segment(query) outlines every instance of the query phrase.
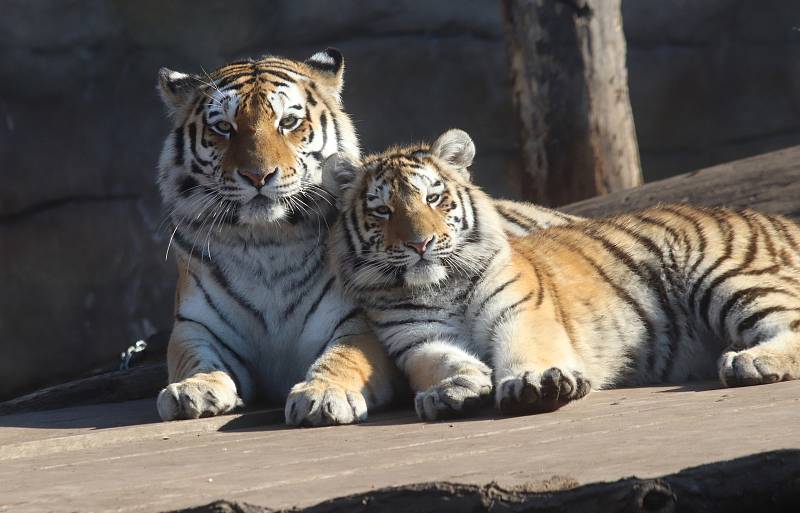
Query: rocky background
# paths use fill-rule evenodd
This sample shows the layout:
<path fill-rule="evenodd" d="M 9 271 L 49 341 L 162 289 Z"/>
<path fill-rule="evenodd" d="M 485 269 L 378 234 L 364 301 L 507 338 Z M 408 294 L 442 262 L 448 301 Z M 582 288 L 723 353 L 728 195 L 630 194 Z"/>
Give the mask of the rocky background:
<path fill-rule="evenodd" d="M 518 151 L 499 3 L 488 0 L 410 0 L 338 1 L 320 0 L 240 1 L 3 0 L 0 29 L 0 285 L 0 400 L 34 388 L 115 365 L 120 351 L 139 338 L 170 327 L 174 263 L 164 261 L 167 236 L 154 182 L 157 153 L 168 128 L 154 87 L 159 66 L 188 71 L 207 70 L 234 58 L 271 53 L 302 59 L 329 45 L 342 49 L 347 63 L 345 102 L 356 123 L 365 150 L 377 150 L 390 143 L 431 138 L 452 125 L 468 130 L 477 141 L 477 180 L 496 194 L 515 197 Z M 800 143 L 800 3 L 790 0 L 623 0 L 623 17 L 628 46 L 630 90 L 645 177 L 650 180 L 745 156 Z"/>

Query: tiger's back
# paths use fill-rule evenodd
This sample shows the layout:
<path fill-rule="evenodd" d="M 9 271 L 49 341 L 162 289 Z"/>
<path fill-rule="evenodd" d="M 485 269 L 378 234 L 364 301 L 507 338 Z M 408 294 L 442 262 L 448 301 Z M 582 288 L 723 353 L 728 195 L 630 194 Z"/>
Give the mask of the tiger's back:
<path fill-rule="evenodd" d="M 713 377 L 717 373 L 716 362 L 727 348 L 748 348 L 763 342 L 775 325 L 800 325 L 800 259 L 798 251 L 800 231 L 794 222 L 779 216 L 771 216 L 750 210 L 709 209 L 678 205 L 669 205 L 600 220 L 585 221 L 569 227 L 559 227 L 511 241 L 512 247 L 542 274 L 553 308 L 561 312 L 561 323 L 580 351 L 595 386 L 673 382 Z M 733 378 L 734 382 L 758 378 L 751 370 L 749 374 Z"/>

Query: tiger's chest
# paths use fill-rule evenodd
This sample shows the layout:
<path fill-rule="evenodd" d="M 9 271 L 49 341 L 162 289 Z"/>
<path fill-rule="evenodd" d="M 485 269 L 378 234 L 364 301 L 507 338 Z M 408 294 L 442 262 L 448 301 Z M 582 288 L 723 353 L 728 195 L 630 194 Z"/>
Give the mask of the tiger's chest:
<path fill-rule="evenodd" d="M 314 239 L 295 243 L 243 244 L 210 250 L 212 256 L 194 264 L 199 280 L 205 284 L 201 293 L 207 296 L 202 303 L 218 310 L 208 315 L 221 318 L 234 327 L 237 340 L 225 341 L 243 349 L 259 372 L 263 388 L 270 390 L 282 390 L 300 379 L 316 357 L 325 347 L 336 323 L 351 307 L 337 286 L 325 258 L 325 242 Z"/>

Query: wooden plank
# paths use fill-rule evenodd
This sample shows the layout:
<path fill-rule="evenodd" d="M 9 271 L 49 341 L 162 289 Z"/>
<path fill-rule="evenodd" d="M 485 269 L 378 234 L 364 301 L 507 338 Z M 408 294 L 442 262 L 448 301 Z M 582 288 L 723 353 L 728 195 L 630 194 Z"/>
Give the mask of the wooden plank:
<path fill-rule="evenodd" d="M 503 487 L 536 486 L 556 475 L 578 484 L 615 480 L 633 475 L 646 479 L 676 472 L 684 468 L 774 450 L 800 448 L 797 426 L 800 419 L 800 381 L 722 390 L 717 384 L 595 391 L 584 400 L 549 414 L 500 419 L 490 412 L 474 420 L 420 424 L 410 410 L 375 415 L 366 424 L 308 429 L 287 429 L 279 423 L 279 411 L 165 423 L 155 422 L 152 404 L 146 401 L 4 416 L 0 420 L 0 511 L 85 511 L 152 512 L 191 507 L 223 499 L 274 508 L 305 507 L 339 496 L 422 482 L 446 481 L 483 486 L 493 480 Z"/>
<path fill-rule="evenodd" d="M 586 200 L 563 207 L 564 212 L 590 217 L 596 217 L 653 206 L 659 203 L 676 202 L 686 202 L 699 205 L 714 206 L 726 205 L 730 206 L 749 207 L 770 213 L 784 214 L 794 218 L 800 218 L 800 145 L 790 148 L 720 165 L 646 184 L 640 187 Z"/>

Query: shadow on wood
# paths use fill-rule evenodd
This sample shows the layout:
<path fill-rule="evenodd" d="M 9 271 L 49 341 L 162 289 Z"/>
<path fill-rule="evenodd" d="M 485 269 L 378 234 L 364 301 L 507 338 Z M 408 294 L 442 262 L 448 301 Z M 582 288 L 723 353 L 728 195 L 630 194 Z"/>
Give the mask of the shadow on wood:
<path fill-rule="evenodd" d="M 505 489 L 493 483 L 484 486 L 464 485 L 442 482 L 419 484 L 384 489 L 335 499 L 304 509 L 282 510 L 298 513 L 339 513 L 349 512 L 402 513 L 413 511 L 417 513 L 507 512 L 561 512 L 580 513 L 585 512 L 624 513 L 715 512 L 738 513 L 795 511 L 800 501 L 800 450 L 782 450 L 753 455 L 737 459 L 690 468 L 674 474 L 655 479 L 626 478 L 612 483 L 596 483 L 577 487 L 570 479 L 557 478 L 534 486 Z M 178 510 L 182 513 L 275 513 L 277 511 L 248 504 L 220 501 L 201 507 Z"/>

